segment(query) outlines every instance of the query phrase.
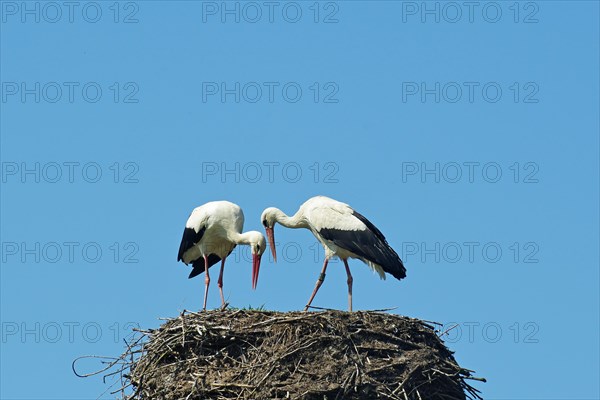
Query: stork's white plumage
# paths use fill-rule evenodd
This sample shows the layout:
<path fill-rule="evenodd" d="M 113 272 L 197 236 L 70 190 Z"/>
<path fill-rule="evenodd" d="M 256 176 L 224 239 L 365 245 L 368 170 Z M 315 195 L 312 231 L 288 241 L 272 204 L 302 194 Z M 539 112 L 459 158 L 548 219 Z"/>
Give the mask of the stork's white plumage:
<path fill-rule="evenodd" d="M 389 245 L 383 235 L 370 221 L 346 204 L 324 196 L 316 196 L 306 201 L 291 218 L 278 209 L 273 207 L 264 210 L 261 217 L 261 222 L 265 228 L 274 259 L 276 260 L 276 253 L 274 235 L 274 224 L 278 223 L 289 228 L 308 228 L 321 243 L 325 250 L 325 258 L 322 270 L 313 292 L 305 308 L 307 310 L 320 287 L 324 279 L 328 262 L 331 257 L 336 256 L 343 260 L 347 274 L 349 311 L 352 311 L 352 283 L 353 279 L 347 261 L 348 257 L 362 260 L 384 280 L 387 272 L 399 280 L 405 278 L 406 270 L 399 256 Z"/>
<path fill-rule="evenodd" d="M 258 279 L 261 257 L 266 248 L 266 242 L 264 237 L 260 232 L 254 231 L 243 233 L 244 216 L 240 207 L 228 201 L 213 201 L 194 209 L 187 221 L 179 249 L 177 261 L 181 261 L 187 264 L 192 263 L 193 269 L 188 278 L 192 278 L 205 271 L 205 289 L 203 309 L 206 309 L 207 295 L 210 282 L 209 268 L 221 260 L 221 267 L 218 282 L 222 304 L 222 308 L 226 306 L 222 289 L 223 283 L 223 272 L 226 257 L 233 251 L 237 244 L 250 245 L 252 255 L 252 287 L 255 289 Z"/>

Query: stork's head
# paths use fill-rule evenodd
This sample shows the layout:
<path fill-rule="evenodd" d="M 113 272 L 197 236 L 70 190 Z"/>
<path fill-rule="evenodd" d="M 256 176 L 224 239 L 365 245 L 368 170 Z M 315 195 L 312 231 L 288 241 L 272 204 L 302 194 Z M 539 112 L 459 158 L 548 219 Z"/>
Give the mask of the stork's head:
<path fill-rule="evenodd" d="M 250 247 L 252 256 L 252 288 L 255 289 L 257 284 L 258 280 L 261 258 L 266 249 L 267 244 L 264 236 L 260 232 L 256 231 L 250 231 L 245 234 L 248 239 L 248 243 Z"/>
<path fill-rule="evenodd" d="M 280 212 L 277 208 L 269 207 L 262 212 L 261 219 L 261 223 L 265 229 L 273 257 L 274 261 L 277 262 L 276 253 L 275 243 L 274 236 L 274 227 L 276 220 L 277 213 Z"/>

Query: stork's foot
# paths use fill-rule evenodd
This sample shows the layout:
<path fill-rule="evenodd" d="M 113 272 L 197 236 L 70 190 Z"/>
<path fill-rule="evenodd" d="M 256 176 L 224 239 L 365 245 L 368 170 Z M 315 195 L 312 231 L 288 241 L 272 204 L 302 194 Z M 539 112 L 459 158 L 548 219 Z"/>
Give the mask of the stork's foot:
<path fill-rule="evenodd" d="M 229 304 L 230 303 L 226 302 L 222 304 L 220 308 L 221 311 L 225 311 L 229 305 Z"/>

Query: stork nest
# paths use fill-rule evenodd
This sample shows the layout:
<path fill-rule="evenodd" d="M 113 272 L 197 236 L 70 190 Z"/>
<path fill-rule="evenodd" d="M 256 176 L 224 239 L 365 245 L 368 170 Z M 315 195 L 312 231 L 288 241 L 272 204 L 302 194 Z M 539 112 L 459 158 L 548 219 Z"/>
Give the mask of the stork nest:
<path fill-rule="evenodd" d="M 377 312 L 275 312 L 236 310 L 230 311 L 183 312 L 179 317 L 169 320 L 156 330 L 139 331 L 146 337 L 130 346 L 121 359 L 131 359 L 129 374 L 124 375 L 135 391 L 128 399 L 329 399 L 355 399 L 378 398 L 405 400 L 414 399 L 481 399 L 479 391 L 466 383 L 466 379 L 484 379 L 471 377 L 472 371 L 460 367 L 430 324 L 419 320 Z"/>

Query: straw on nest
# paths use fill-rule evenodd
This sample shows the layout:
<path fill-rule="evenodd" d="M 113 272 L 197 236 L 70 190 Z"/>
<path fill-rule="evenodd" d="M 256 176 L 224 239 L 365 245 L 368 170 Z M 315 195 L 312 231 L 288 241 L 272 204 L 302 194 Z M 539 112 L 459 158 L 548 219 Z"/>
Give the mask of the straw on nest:
<path fill-rule="evenodd" d="M 459 367 L 450 352 L 436 334 L 432 326 L 422 321 L 378 312 L 294 312 L 288 313 L 238 310 L 234 311 L 183 312 L 179 317 L 169 320 L 157 330 L 142 331 L 149 338 L 129 348 L 128 355 L 139 354 L 137 360 L 131 362 L 130 374 L 125 376 L 136 389 L 130 399 L 267 399 L 280 398 L 303 399 L 364 399 L 369 398 L 406 399 L 480 399 L 478 391 L 466 383 L 472 371 Z"/>

